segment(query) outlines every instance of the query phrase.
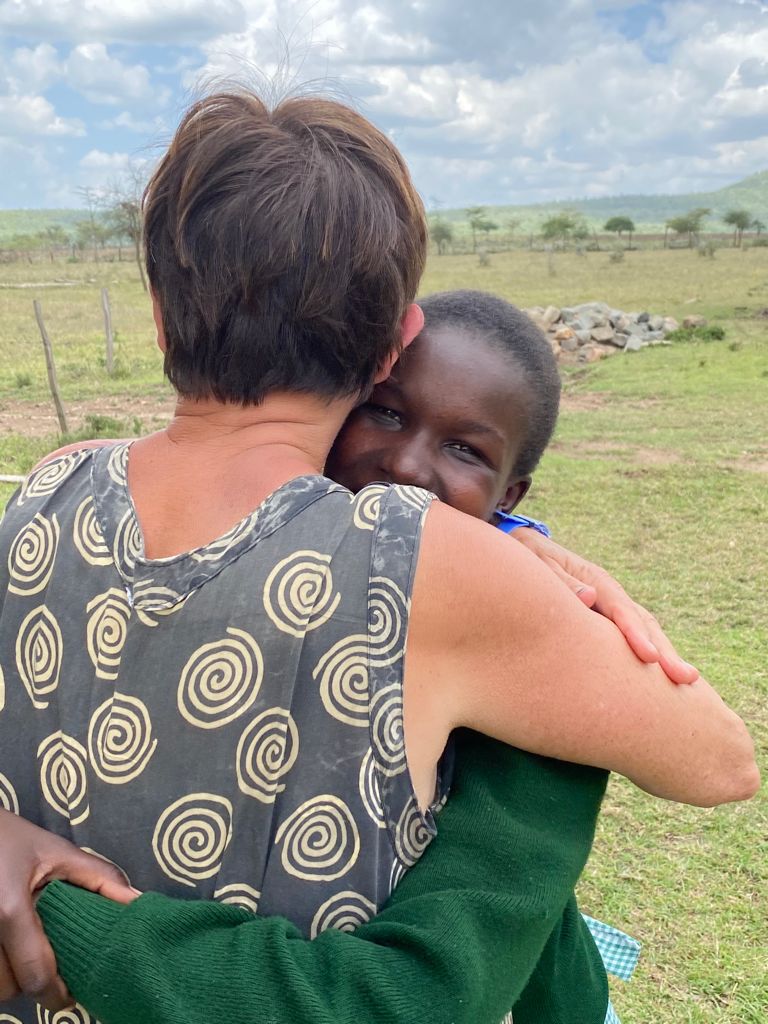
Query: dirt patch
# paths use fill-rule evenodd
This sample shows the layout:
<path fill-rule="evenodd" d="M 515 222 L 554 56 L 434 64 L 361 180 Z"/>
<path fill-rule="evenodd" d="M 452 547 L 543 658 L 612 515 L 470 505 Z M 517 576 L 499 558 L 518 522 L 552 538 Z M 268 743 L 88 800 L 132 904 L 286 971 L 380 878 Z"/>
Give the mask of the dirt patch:
<path fill-rule="evenodd" d="M 622 409 L 641 410 L 657 407 L 662 404 L 662 399 L 656 398 L 627 398 L 616 394 L 588 391 L 571 391 L 566 389 L 562 392 L 561 401 L 561 411 L 589 412 L 608 408 L 612 406 L 621 405 Z"/>
<path fill-rule="evenodd" d="M 564 390 L 561 397 L 561 411 L 592 411 L 608 407 L 614 399 L 609 395 L 596 392 L 581 392 Z"/>
<path fill-rule="evenodd" d="M 75 280 L 61 280 L 57 281 L 25 282 L 8 283 L 4 282 L 0 283 L 0 288 L 5 289 L 27 289 L 50 288 L 73 287 L 93 282 L 93 280 L 86 282 Z"/>
<path fill-rule="evenodd" d="M 764 457 L 751 458 L 746 456 L 734 461 L 728 468 L 735 468 L 739 470 L 744 470 L 750 472 L 768 474 L 768 458 Z"/>
<path fill-rule="evenodd" d="M 174 405 L 174 398 L 111 396 L 103 399 L 66 403 L 66 414 L 70 431 L 74 432 L 83 428 L 87 415 L 103 415 L 119 420 L 132 422 L 135 417 L 139 419 L 145 432 L 160 428 L 170 419 Z M 7 401 L 0 404 L 0 435 L 22 435 L 28 437 L 41 437 L 55 435 L 59 432 L 58 423 L 52 402 L 29 402 Z"/>
<path fill-rule="evenodd" d="M 602 440 L 569 442 L 557 441 L 550 446 L 554 450 L 584 458 L 603 458 L 614 459 L 637 466 L 650 467 L 661 467 L 677 465 L 684 461 L 680 454 L 672 450 L 634 445 L 618 441 Z"/>

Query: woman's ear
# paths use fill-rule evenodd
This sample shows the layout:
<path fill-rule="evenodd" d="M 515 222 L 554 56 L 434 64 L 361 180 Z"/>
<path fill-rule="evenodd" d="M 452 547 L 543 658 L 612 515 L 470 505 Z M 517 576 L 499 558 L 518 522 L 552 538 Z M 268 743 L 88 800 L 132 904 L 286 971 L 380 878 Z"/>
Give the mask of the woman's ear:
<path fill-rule="evenodd" d="M 511 513 L 523 499 L 531 486 L 532 480 L 531 476 L 519 477 L 509 481 L 507 488 L 502 499 L 497 506 L 500 510 L 506 513 Z"/>
<path fill-rule="evenodd" d="M 421 331 L 424 324 L 424 316 L 420 307 L 413 302 L 408 307 L 401 321 L 400 344 L 400 350 L 395 350 L 385 359 L 376 375 L 374 383 L 381 383 L 389 377 L 393 367 L 399 357 Z"/>

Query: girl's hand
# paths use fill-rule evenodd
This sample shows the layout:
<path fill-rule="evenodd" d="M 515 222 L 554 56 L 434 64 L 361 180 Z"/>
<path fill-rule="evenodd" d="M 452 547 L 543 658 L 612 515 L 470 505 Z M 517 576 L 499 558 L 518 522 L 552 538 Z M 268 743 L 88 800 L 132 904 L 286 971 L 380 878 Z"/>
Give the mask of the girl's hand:
<path fill-rule="evenodd" d="M 101 894 L 118 902 L 129 903 L 138 895 L 119 868 L 108 862 L 84 852 L 69 842 L 5 810 L 0 810 L 0 1003 L 21 994 L 31 997 L 53 1012 L 60 1010 L 73 1002 L 57 970 L 56 961 L 34 907 L 36 896 L 45 884 L 54 879 L 60 879 Z"/>
<path fill-rule="evenodd" d="M 679 684 L 690 684 L 700 676 L 698 670 L 681 658 L 653 615 L 633 600 L 613 577 L 600 567 L 577 555 L 536 531 L 526 527 L 519 527 L 510 535 L 540 558 L 586 605 L 614 622 L 637 657 L 645 663 L 658 663 L 672 682 Z"/>

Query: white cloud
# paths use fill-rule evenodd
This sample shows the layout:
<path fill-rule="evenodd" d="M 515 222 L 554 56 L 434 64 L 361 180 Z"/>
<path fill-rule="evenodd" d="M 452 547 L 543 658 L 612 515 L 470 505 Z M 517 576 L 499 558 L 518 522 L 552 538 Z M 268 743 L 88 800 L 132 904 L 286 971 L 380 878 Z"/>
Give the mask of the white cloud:
<path fill-rule="evenodd" d="M 259 84 L 259 71 L 278 80 L 272 95 L 307 80 L 352 97 L 361 110 L 388 131 L 404 151 L 421 191 L 460 205 L 485 201 L 530 201 L 565 196 L 712 187 L 765 167 L 768 111 L 768 10 L 759 0 L 520 0 L 510 4 L 491 0 L 446 0 L 441 5 L 419 0 L 45 0 L 0 0 L 0 24 L 28 43 L 3 62 L 0 86 L 10 118 L 11 97 L 24 97 L 39 137 L 82 131 L 82 123 L 59 115 L 60 94 L 45 91 L 64 83 L 83 98 L 89 148 L 76 174 L 111 174 L 126 154 L 112 154 L 100 131 L 123 132 L 126 138 L 156 137 L 168 127 L 163 113 L 174 105 L 166 87 L 189 88 L 202 77 L 229 75 Z M 156 49 L 112 46 L 115 40 L 151 42 Z M 87 110 L 89 104 L 114 106 L 109 115 Z M 15 114 L 10 135 L 22 130 Z"/>
<path fill-rule="evenodd" d="M 123 111 L 113 118 L 108 119 L 100 123 L 100 127 L 111 130 L 123 130 L 147 137 L 164 130 L 168 127 L 161 117 L 146 119 L 138 118 L 128 111 Z"/>
<path fill-rule="evenodd" d="M 56 49 L 48 43 L 42 43 L 33 48 L 21 47 L 14 50 L 6 65 L 7 77 L 13 88 L 19 91 L 43 91 L 61 76 L 63 69 Z"/>
<path fill-rule="evenodd" d="M 133 162 L 130 153 L 120 152 L 109 153 L 96 149 L 92 149 L 79 160 L 79 166 L 87 170 L 106 171 L 123 171 L 129 168 Z"/>
<path fill-rule="evenodd" d="M 243 25 L 245 17 L 244 5 L 238 0 L 87 0 L 0 0 L 0 27 L 8 35 L 57 41 L 144 42 L 172 41 L 177 44 L 201 41 L 222 30 L 236 30 Z"/>
<path fill-rule="evenodd" d="M 86 133 L 83 123 L 77 118 L 64 118 L 57 115 L 51 103 L 43 96 L 27 95 L 0 95 L 0 136 L 8 138 L 21 138 L 29 136 L 82 136 Z"/>
<path fill-rule="evenodd" d="M 92 103 L 115 105 L 130 101 L 136 103 L 151 101 L 155 104 L 166 102 L 168 97 L 167 90 L 159 90 L 153 85 L 148 69 L 140 64 L 129 66 L 109 54 L 105 45 L 101 43 L 83 43 L 72 50 L 66 62 L 66 78 L 68 83 Z"/>

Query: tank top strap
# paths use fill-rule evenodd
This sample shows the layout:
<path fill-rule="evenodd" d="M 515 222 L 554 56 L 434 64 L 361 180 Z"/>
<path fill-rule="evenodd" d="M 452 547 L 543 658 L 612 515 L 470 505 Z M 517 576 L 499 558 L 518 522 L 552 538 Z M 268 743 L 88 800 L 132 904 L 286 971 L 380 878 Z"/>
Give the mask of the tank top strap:
<path fill-rule="evenodd" d="M 403 672 L 412 590 L 424 520 L 435 495 L 420 488 L 400 485 L 372 485 L 360 492 L 356 500 L 359 517 L 368 511 L 373 525 L 367 617 L 371 748 L 384 818 L 396 857 L 393 883 L 399 880 L 397 873 L 414 865 L 436 832 L 434 815 L 446 797 L 449 781 L 444 764 L 438 774 L 438 788 L 433 806 L 422 813 L 415 795 L 406 758 L 403 723 Z"/>

